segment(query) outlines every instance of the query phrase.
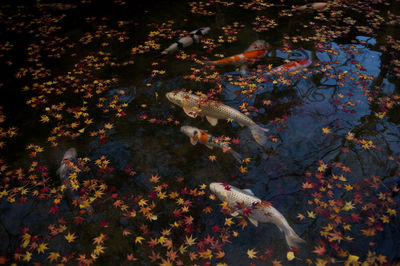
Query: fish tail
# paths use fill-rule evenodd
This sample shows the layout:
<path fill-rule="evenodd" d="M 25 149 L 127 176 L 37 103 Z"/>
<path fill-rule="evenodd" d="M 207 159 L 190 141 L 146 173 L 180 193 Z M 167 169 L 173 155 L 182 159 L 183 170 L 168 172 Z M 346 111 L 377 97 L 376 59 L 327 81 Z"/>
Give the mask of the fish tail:
<path fill-rule="evenodd" d="M 269 131 L 269 129 L 263 128 L 257 125 L 253 125 L 249 127 L 252 134 L 256 142 L 260 145 L 264 147 L 265 146 L 267 142 L 267 138 L 265 134 L 265 133 Z"/>
<path fill-rule="evenodd" d="M 300 244 L 305 243 L 305 241 L 296 234 L 292 228 L 288 225 L 287 226 L 287 227 L 280 228 L 283 232 L 285 236 L 286 241 L 289 248 L 296 247 L 294 248 L 298 248 Z"/>
<path fill-rule="evenodd" d="M 204 64 L 209 65 L 217 65 L 219 64 L 215 61 L 203 61 Z"/>
<path fill-rule="evenodd" d="M 232 149 L 229 150 L 229 151 L 233 156 L 239 163 L 242 163 L 242 159 L 240 154 L 236 152 Z"/>

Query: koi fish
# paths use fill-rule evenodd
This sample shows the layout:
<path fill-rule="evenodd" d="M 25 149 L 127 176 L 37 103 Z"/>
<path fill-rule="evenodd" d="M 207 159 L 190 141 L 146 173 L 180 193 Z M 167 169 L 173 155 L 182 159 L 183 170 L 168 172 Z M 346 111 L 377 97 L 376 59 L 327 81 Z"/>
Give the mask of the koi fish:
<path fill-rule="evenodd" d="M 281 72 L 291 72 L 299 69 L 308 67 L 311 63 L 311 61 L 309 60 L 305 60 L 301 59 L 303 60 L 297 60 L 289 62 L 278 67 L 274 68 L 266 74 L 275 74 Z"/>
<path fill-rule="evenodd" d="M 203 114 L 211 125 L 214 126 L 218 123 L 218 119 L 231 119 L 236 122 L 241 126 L 248 126 L 253 136 L 257 143 L 263 146 L 267 143 L 267 139 L 265 135 L 269 130 L 259 126 L 253 121 L 248 117 L 239 111 L 230 107 L 219 102 L 199 97 L 199 96 L 182 91 L 175 92 L 168 92 L 166 95 L 167 99 L 173 103 L 183 108 L 184 112 L 189 116 L 193 118 L 197 118 L 198 114 Z"/>
<path fill-rule="evenodd" d="M 189 46 L 195 42 L 198 43 L 202 37 L 210 31 L 210 27 L 203 27 L 189 33 L 189 35 L 181 38 L 177 41 L 164 50 L 164 53 L 170 53 L 175 51 L 179 49 L 182 49 Z"/>
<path fill-rule="evenodd" d="M 327 5 L 327 3 L 323 2 L 314 2 L 316 3 L 311 3 L 304 5 L 296 7 L 295 9 L 299 11 L 302 11 L 307 9 L 312 10 L 319 10 L 325 8 Z"/>
<path fill-rule="evenodd" d="M 38 4 L 39 7 L 47 7 L 56 10 L 68 10 L 76 8 L 77 6 L 73 4 L 63 3 L 50 3 L 46 4 Z"/>
<path fill-rule="evenodd" d="M 284 216 L 276 209 L 267 202 L 263 202 L 258 198 L 254 194 L 250 189 L 240 189 L 224 183 L 211 183 L 209 186 L 211 191 L 222 201 L 226 202 L 228 207 L 234 210 L 231 214 L 232 216 L 245 215 L 253 225 L 258 226 L 259 222 L 276 224 L 275 225 L 283 232 L 288 246 L 297 248 L 300 243 L 305 243 L 305 241 L 298 236 L 288 223 Z"/>
<path fill-rule="evenodd" d="M 66 196 L 71 200 L 80 202 L 81 199 L 79 195 L 78 191 L 73 188 L 73 185 L 76 181 L 72 176 L 77 173 L 77 169 L 76 162 L 77 153 L 75 148 L 70 148 L 64 153 L 62 161 L 61 161 L 59 169 L 57 170 L 57 174 L 59 174 L 61 182 L 63 187 L 63 191 L 66 191 Z M 82 207 L 89 211 L 91 211 L 94 209 L 90 206 Z"/>
<path fill-rule="evenodd" d="M 229 57 L 214 61 L 207 61 L 204 63 L 212 65 L 238 64 L 242 64 L 255 59 L 263 57 L 267 54 L 267 50 L 269 46 L 264 40 L 258 40 L 254 42 L 253 42 L 246 51 L 240 54 L 234 55 Z"/>
<path fill-rule="evenodd" d="M 240 163 L 241 163 L 241 156 L 231 148 L 228 144 L 223 142 L 224 141 L 220 141 L 213 136 L 209 134 L 208 134 L 203 130 L 190 126 L 181 126 L 180 131 L 189 137 L 192 145 L 196 145 L 199 141 L 202 145 L 203 144 L 209 148 L 209 149 L 213 149 L 213 147 L 221 148 L 224 152 L 228 152 L 232 154 L 235 159 Z"/>

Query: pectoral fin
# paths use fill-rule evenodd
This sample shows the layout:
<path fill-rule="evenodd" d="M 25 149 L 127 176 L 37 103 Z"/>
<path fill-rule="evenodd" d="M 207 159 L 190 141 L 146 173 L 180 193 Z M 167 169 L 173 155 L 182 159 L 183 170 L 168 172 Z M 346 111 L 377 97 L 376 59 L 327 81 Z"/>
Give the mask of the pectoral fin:
<path fill-rule="evenodd" d="M 206 118 L 208 121 L 212 126 L 216 126 L 218 122 L 218 119 L 216 118 L 211 117 L 207 116 L 206 117 Z"/>
<path fill-rule="evenodd" d="M 209 149 L 213 149 L 213 146 L 206 144 L 206 145 Z"/>
<path fill-rule="evenodd" d="M 199 135 L 200 134 L 196 134 L 192 137 L 190 137 L 190 141 L 192 145 L 196 145 L 198 143 Z"/>
<path fill-rule="evenodd" d="M 258 227 L 258 221 L 252 218 L 249 218 L 249 220 L 254 226 Z"/>
<path fill-rule="evenodd" d="M 191 108 L 183 107 L 183 109 L 186 115 L 190 116 L 188 117 L 196 118 L 198 114 L 198 110 Z"/>
<path fill-rule="evenodd" d="M 235 211 L 230 214 L 230 215 L 234 217 L 235 217 L 240 214 L 238 213 L 240 212 Z"/>
<path fill-rule="evenodd" d="M 254 196 L 254 192 L 253 194 L 252 190 L 248 189 L 243 189 L 243 190 L 246 194 Z"/>

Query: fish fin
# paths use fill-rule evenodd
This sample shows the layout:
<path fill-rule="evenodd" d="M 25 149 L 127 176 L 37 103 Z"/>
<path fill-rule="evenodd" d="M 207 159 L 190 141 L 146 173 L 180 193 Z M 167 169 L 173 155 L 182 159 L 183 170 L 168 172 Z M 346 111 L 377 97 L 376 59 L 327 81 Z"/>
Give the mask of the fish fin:
<path fill-rule="evenodd" d="M 255 226 L 258 227 L 258 221 L 254 219 L 249 217 L 249 221 Z"/>
<path fill-rule="evenodd" d="M 242 127 L 245 125 L 239 122 L 236 122 Z"/>
<path fill-rule="evenodd" d="M 264 147 L 265 146 L 267 142 L 267 138 L 265 134 L 265 133 L 269 131 L 269 129 L 263 128 L 257 125 L 253 125 L 249 127 L 254 138 L 256 142 L 260 145 Z"/>
<path fill-rule="evenodd" d="M 213 126 L 216 126 L 218 122 L 218 120 L 219 119 L 215 118 L 209 116 L 206 116 L 207 121 Z"/>
<path fill-rule="evenodd" d="M 243 189 L 243 191 L 247 194 L 254 196 L 254 192 L 253 194 L 252 190 L 248 189 Z"/>
<path fill-rule="evenodd" d="M 240 154 L 231 149 L 230 152 L 236 160 L 240 163 L 242 163 L 242 159 Z"/>
<path fill-rule="evenodd" d="M 195 140 L 192 136 L 190 139 L 190 143 L 193 145 L 196 145 L 198 141 L 199 140 Z"/>
<path fill-rule="evenodd" d="M 204 145 L 210 149 L 213 149 L 213 146 L 206 144 Z"/>
<path fill-rule="evenodd" d="M 281 230 L 279 231 L 283 232 L 288 246 L 289 246 L 289 248 L 295 247 L 293 248 L 298 248 L 300 243 L 301 244 L 306 242 L 298 236 L 288 223 L 285 217 L 276 210 L 275 211 L 278 212 L 278 215 L 275 215 L 277 219 L 280 222 L 272 222 Z"/>
<path fill-rule="evenodd" d="M 294 248 L 298 248 L 300 244 L 305 243 L 305 241 L 296 234 L 293 229 L 289 226 L 288 228 L 283 228 L 283 230 L 282 230 L 285 236 L 286 241 L 289 248 L 296 247 Z"/>
<path fill-rule="evenodd" d="M 209 65 L 217 65 L 219 64 L 215 61 L 203 61 L 204 64 Z"/>
<path fill-rule="evenodd" d="M 195 109 L 191 108 L 183 107 L 183 109 L 186 115 L 190 116 L 188 117 L 196 118 L 198 114 L 198 113 Z"/>
<path fill-rule="evenodd" d="M 171 44 L 168 48 L 167 47 L 164 51 L 167 53 L 169 53 L 174 52 L 178 50 L 178 44 L 176 43 Z"/>
<path fill-rule="evenodd" d="M 247 74 L 246 67 L 247 69 L 247 65 L 246 64 L 242 64 L 244 65 L 241 65 L 240 70 L 241 75 L 244 76 Z"/>
<path fill-rule="evenodd" d="M 232 216 L 235 217 L 240 214 L 239 213 L 238 211 L 237 211 L 235 211 L 229 214 Z"/>

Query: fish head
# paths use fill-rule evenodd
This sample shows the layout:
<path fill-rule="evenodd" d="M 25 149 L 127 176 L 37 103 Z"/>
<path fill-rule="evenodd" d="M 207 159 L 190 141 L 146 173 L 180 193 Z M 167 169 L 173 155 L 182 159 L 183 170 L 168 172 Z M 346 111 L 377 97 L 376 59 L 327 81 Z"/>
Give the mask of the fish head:
<path fill-rule="evenodd" d="M 63 156 L 63 160 L 67 159 L 72 160 L 73 160 L 77 157 L 77 153 L 75 148 L 71 148 L 69 149 L 65 152 Z"/>
<path fill-rule="evenodd" d="M 185 92 L 181 91 L 175 92 L 177 91 L 174 91 L 166 93 L 166 98 L 171 102 L 177 105 L 182 107 L 184 106 L 185 96 L 187 97 Z"/>
<path fill-rule="evenodd" d="M 253 42 L 245 52 L 260 50 L 268 50 L 269 48 L 269 44 L 264 40 L 257 40 Z"/>
<path fill-rule="evenodd" d="M 213 192 L 220 200 L 224 201 L 228 201 L 228 195 L 229 191 L 226 186 L 225 187 L 222 183 L 218 183 L 214 182 L 212 184 L 211 182 L 209 186 L 212 193 Z"/>
<path fill-rule="evenodd" d="M 180 127 L 180 131 L 186 135 L 191 138 L 195 136 L 195 135 L 200 133 L 200 130 L 198 128 L 190 126 L 185 126 L 187 125 Z"/>

